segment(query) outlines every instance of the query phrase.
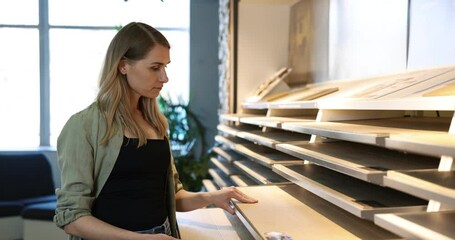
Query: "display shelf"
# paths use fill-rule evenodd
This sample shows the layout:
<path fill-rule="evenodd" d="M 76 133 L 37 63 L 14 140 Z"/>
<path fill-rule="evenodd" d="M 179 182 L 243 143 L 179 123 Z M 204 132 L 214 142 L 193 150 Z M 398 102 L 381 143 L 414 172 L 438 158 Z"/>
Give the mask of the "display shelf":
<path fill-rule="evenodd" d="M 232 164 L 227 161 L 223 161 L 218 159 L 214 157 L 210 158 L 211 163 L 219 169 L 227 176 L 233 175 L 235 174 L 239 174 L 239 173 L 238 169 L 233 166 Z"/>
<path fill-rule="evenodd" d="M 333 99 L 329 99 L 321 101 L 317 103 L 318 108 L 323 109 L 339 109 L 362 110 L 398 110 L 431 111 L 453 111 L 455 108 L 455 96 L 424 97 L 416 96 L 418 97 L 414 97 L 391 99 L 383 99 L 379 100 L 373 99 L 366 100 L 362 99 L 340 99 L 337 101 L 333 101 Z"/>
<path fill-rule="evenodd" d="M 246 157 L 240 154 L 233 150 L 227 148 L 217 147 L 213 147 L 212 149 L 214 153 L 231 163 L 234 161 L 247 159 Z"/>
<path fill-rule="evenodd" d="M 238 120 L 242 123 L 243 123 L 260 126 L 264 127 L 281 128 L 282 124 L 286 122 L 314 122 L 315 120 L 315 116 L 299 116 L 291 117 L 267 116 L 269 117 L 263 116 L 265 117 L 253 117 L 241 118 Z"/>
<path fill-rule="evenodd" d="M 426 199 L 430 200 L 430 199 L 445 203 L 455 207 L 455 171 L 422 170 L 411 170 L 407 171 L 389 171 L 384 179 L 385 185 L 401 191 Z"/>
<path fill-rule="evenodd" d="M 388 137 L 385 142 L 385 146 L 389 148 L 396 149 L 421 154 L 439 157 L 443 155 L 455 157 L 455 134 L 439 132 L 437 133 L 430 133 L 408 134 L 393 134 Z"/>
<path fill-rule="evenodd" d="M 259 184 L 262 185 L 269 185 L 273 184 L 277 185 L 284 184 L 288 184 L 291 182 L 274 172 L 269 168 L 263 166 L 251 161 L 237 161 L 233 163 L 235 166 L 248 176 L 250 177 Z"/>
<path fill-rule="evenodd" d="M 407 239 L 433 239 L 444 240 L 455 239 L 455 216 L 455 211 L 441 211 L 439 212 L 411 213 L 387 214 L 379 214 L 375 216 L 375 223 L 378 225 Z"/>
<path fill-rule="evenodd" d="M 215 138 L 216 141 L 223 144 L 231 149 L 236 149 L 237 146 L 243 144 L 248 144 L 252 142 L 239 138 L 230 136 L 226 136 L 216 135 Z"/>
<path fill-rule="evenodd" d="M 243 109 L 250 109 L 261 110 L 268 109 L 269 107 L 269 103 L 265 102 L 243 102 L 241 105 Z"/>
<path fill-rule="evenodd" d="M 449 81 L 455 77 L 454 66 L 446 66 L 444 67 L 440 67 L 429 69 L 420 69 L 381 77 L 365 87 L 357 88 L 355 92 L 347 98 L 370 99 L 384 99 L 403 98 L 410 95 L 421 92 L 433 86 Z"/>
<path fill-rule="evenodd" d="M 209 175 L 213 178 L 214 183 L 216 184 L 218 188 L 228 187 L 230 186 L 234 186 L 233 182 L 232 182 L 228 176 L 224 175 L 224 174 L 221 170 L 217 169 L 210 168 L 208 171 Z"/>
<path fill-rule="evenodd" d="M 248 132 L 253 131 L 260 132 L 261 130 L 261 128 L 257 126 L 245 124 L 235 126 L 233 125 L 225 125 L 219 124 L 221 125 L 217 125 L 217 130 L 231 136 L 236 136 L 241 132 Z"/>
<path fill-rule="evenodd" d="M 269 103 L 269 109 L 317 109 L 319 101 L 315 100 L 312 100 L 308 101 L 293 101 L 289 102 L 283 101 L 273 102 Z"/>
<path fill-rule="evenodd" d="M 215 184 L 212 180 L 208 179 L 204 179 L 203 178 L 202 183 L 204 187 L 207 192 L 212 192 L 218 190 L 217 186 Z"/>
<path fill-rule="evenodd" d="M 224 85 L 229 90 L 228 111 L 239 113 L 222 117 L 220 133 L 236 137 L 216 137 L 217 142 L 244 156 L 245 160 L 231 161 L 235 166 L 245 170 L 245 176 L 261 184 L 267 183 L 260 174 L 262 169 L 271 170 L 292 183 L 277 185 L 239 187 L 241 191 L 259 200 L 257 204 L 235 203 L 237 214 L 255 239 L 265 239 L 265 233 L 272 231 L 288 233 L 293 239 L 397 239 L 401 237 L 413 239 L 454 239 L 455 210 L 449 215 L 441 210 L 455 209 L 455 161 L 455 64 L 421 69 L 407 69 L 407 65 L 395 63 L 395 69 L 401 72 L 382 74 L 387 68 L 359 70 L 347 63 L 346 67 L 322 61 L 317 53 L 327 54 L 327 49 L 308 45 L 298 41 L 303 34 L 310 40 L 326 40 L 333 29 L 302 32 L 299 26 L 320 22 L 324 23 L 332 14 L 332 5 L 324 1 L 260 0 L 246 0 L 246 2 L 231 1 L 230 10 L 234 9 L 233 31 L 232 64 L 225 68 L 232 78 Z M 293 69 L 288 78 L 279 78 L 285 87 L 275 88 L 276 80 L 259 83 L 270 74 L 284 67 Z M 270 32 L 253 31 L 265 23 L 284 31 L 271 40 L 266 37 Z M 241 124 L 261 127 L 257 129 L 227 129 L 223 126 L 245 127 Z M 326 74 L 347 77 L 327 81 Z M 306 19 L 308 9 L 314 16 Z M 303 47 L 312 51 L 297 51 Z M 247 168 L 245 164 L 260 165 Z M 441 211 L 432 214 L 425 211 Z M 258 52 L 266 53 L 258 57 Z M 371 74 L 362 76 L 362 72 Z M 280 137 L 272 136 L 276 132 Z"/>
<path fill-rule="evenodd" d="M 221 114 L 220 117 L 221 120 L 229 121 L 234 122 L 239 122 L 240 118 L 257 117 L 261 117 L 265 116 L 266 112 L 262 113 L 264 114 L 250 114 L 246 113 L 228 114 Z"/>
<path fill-rule="evenodd" d="M 259 130 L 249 131 L 242 131 L 237 133 L 237 136 L 246 140 L 266 146 L 271 148 L 275 148 L 277 144 L 286 142 L 305 141 L 309 141 L 312 136 L 304 134 L 298 133 L 294 133 L 286 131 L 275 129 L 269 129 L 266 131 Z"/>
<path fill-rule="evenodd" d="M 303 164 L 304 162 L 303 160 L 270 148 L 262 146 L 252 143 L 245 144 L 240 144 L 236 145 L 235 150 L 244 155 L 248 157 L 249 159 L 269 168 L 272 168 L 272 165 L 277 163 L 282 164 Z"/>
<path fill-rule="evenodd" d="M 332 204 L 303 189 L 297 185 L 291 184 L 292 185 L 243 187 L 239 189 L 246 194 L 258 199 L 258 203 L 252 204 L 247 204 L 238 202 L 234 202 L 237 211 L 237 215 L 255 239 L 265 239 L 266 232 L 281 232 L 285 233 L 294 239 L 386 239 L 398 238 L 397 236 L 375 225 L 370 221 L 364 220 L 356 217 L 344 211 Z"/>
<path fill-rule="evenodd" d="M 393 134 L 424 134 L 445 133 L 448 131 L 451 122 L 451 118 L 441 117 L 442 118 L 420 117 L 405 117 L 401 118 L 393 118 L 362 120 L 358 120 L 331 122 L 299 122 L 283 123 L 282 128 L 286 130 L 322 136 L 336 139 L 375 145 L 385 146 L 385 138 L 386 138 Z"/>
<path fill-rule="evenodd" d="M 280 144 L 276 145 L 276 149 L 285 153 L 320 165 L 350 176 L 379 185 L 383 185 L 383 178 L 387 173 L 388 170 L 402 170 L 425 169 L 437 169 L 439 164 L 439 158 L 427 157 L 421 155 L 409 154 L 370 145 L 344 141 L 333 141 L 331 142 L 319 142 L 315 143 L 299 142 Z"/>
<path fill-rule="evenodd" d="M 373 220 L 374 214 L 381 213 L 420 211 L 425 211 L 428 203 L 429 202 L 392 189 L 383 187 L 365 182 L 314 164 L 296 165 L 291 165 L 285 166 L 277 164 L 273 166 L 273 170 L 294 183 L 349 212 L 356 216 L 370 220 Z"/>
<path fill-rule="evenodd" d="M 253 186 L 258 185 L 257 183 L 250 178 L 244 175 L 231 175 L 230 178 L 232 182 L 234 182 L 235 185 L 240 187 Z"/>
<path fill-rule="evenodd" d="M 339 88 L 335 86 L 327 86 L 329 85 L 334 85 L 330 83 L 324 83 L 320 84 L 308 84 L 307 86 L 294 89 L 281 94 L 277 97 L 273 98 L 268 102 L 294 102 L 298 101 L 300 102 L 309 101 L 320 99 L 324 97 L 330 96 L 334 93 L 339 91 Z"/>

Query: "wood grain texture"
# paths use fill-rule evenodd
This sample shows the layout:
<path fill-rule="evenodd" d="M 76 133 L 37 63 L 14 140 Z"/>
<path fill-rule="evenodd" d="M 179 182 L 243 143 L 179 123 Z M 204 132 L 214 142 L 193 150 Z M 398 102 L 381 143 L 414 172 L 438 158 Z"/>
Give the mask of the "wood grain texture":
<path fill-rule="evenodd" d="M 218 208 L 205 208 L 187 212 L 177 212 L 177 219 L 182 240 L 211 240 L 215 239 L 224 240 L 245 240 L 252 239 L 252 237 L 237 217 L 229 214 Z"/>

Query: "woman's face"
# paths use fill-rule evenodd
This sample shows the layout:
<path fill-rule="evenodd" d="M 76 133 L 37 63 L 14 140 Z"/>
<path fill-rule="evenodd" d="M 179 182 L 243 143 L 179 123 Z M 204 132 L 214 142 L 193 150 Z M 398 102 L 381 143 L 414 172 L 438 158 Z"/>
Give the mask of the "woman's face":
<path fill-rule="evenodd" d="M 125 75 L 129 86 L 130 94 L 136 101 L 142 96 L 149 98 L 156 98 L 159 94 L 164 84 L 169 81 L 166 72 L 166 67 L 170 62 L 170 57 L 169 48 L 157 44 L 146 56 L 144 59 L 136 61 L 127 62 L 123 60 L 119 67 L 120 72 Z"/>

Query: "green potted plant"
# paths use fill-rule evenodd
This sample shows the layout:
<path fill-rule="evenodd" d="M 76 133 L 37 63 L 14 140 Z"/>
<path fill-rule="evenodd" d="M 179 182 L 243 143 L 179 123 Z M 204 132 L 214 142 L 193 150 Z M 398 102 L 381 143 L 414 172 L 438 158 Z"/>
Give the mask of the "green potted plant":
<path fill-rule="evenodd" d="M 176 167 L 179 173 L 180 178 L 186 190 L 193 191 L 200 191 L 202 188 L 202 180 L 208 177 L 209 158 L 213 155 L 207 151 L 208 147 L 204 139 L 206 129 L 195 114 L 190 109 L 187 104 L 179 103 L 175 103 L 160 96 L 157 100 L 162 111 L 168 120 L 169 126 L 169 139 Z"/>

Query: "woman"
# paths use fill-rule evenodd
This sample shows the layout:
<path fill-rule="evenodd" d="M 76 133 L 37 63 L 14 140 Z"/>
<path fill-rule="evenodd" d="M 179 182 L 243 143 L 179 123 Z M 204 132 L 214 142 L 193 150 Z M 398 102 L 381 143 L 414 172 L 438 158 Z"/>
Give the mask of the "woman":
<path fill-rule="evenodd" d="M 56 192 L 58 201 L 54 222 L 70 235 L 70 239 L 98 239 L 102 240 L 131 239 L 172 239 L 179 238 L 175 211 L 190 211 L 212 204 L 234 214 L 228 202 L 233 198 L 246 203 L 258 202 L 232 187 L 210 193 L 204 192 L 193 193 L 184 190 L 176 172 L 167 139 L 167 121 L 159 110 L 156 100 L 163 86 L 168 80 L 165 68 L 170 62 L 170 45 L 164 36 L 157 30 L 143 23 L 133 22 L 122 28 L 113 39 L 108 48 L 101 75 L 99 92 L 96 101 L 84 110 L 72 116 L 64 126 L 57 143 L 58 161 L 61 171 L 61 187 Z"/>

